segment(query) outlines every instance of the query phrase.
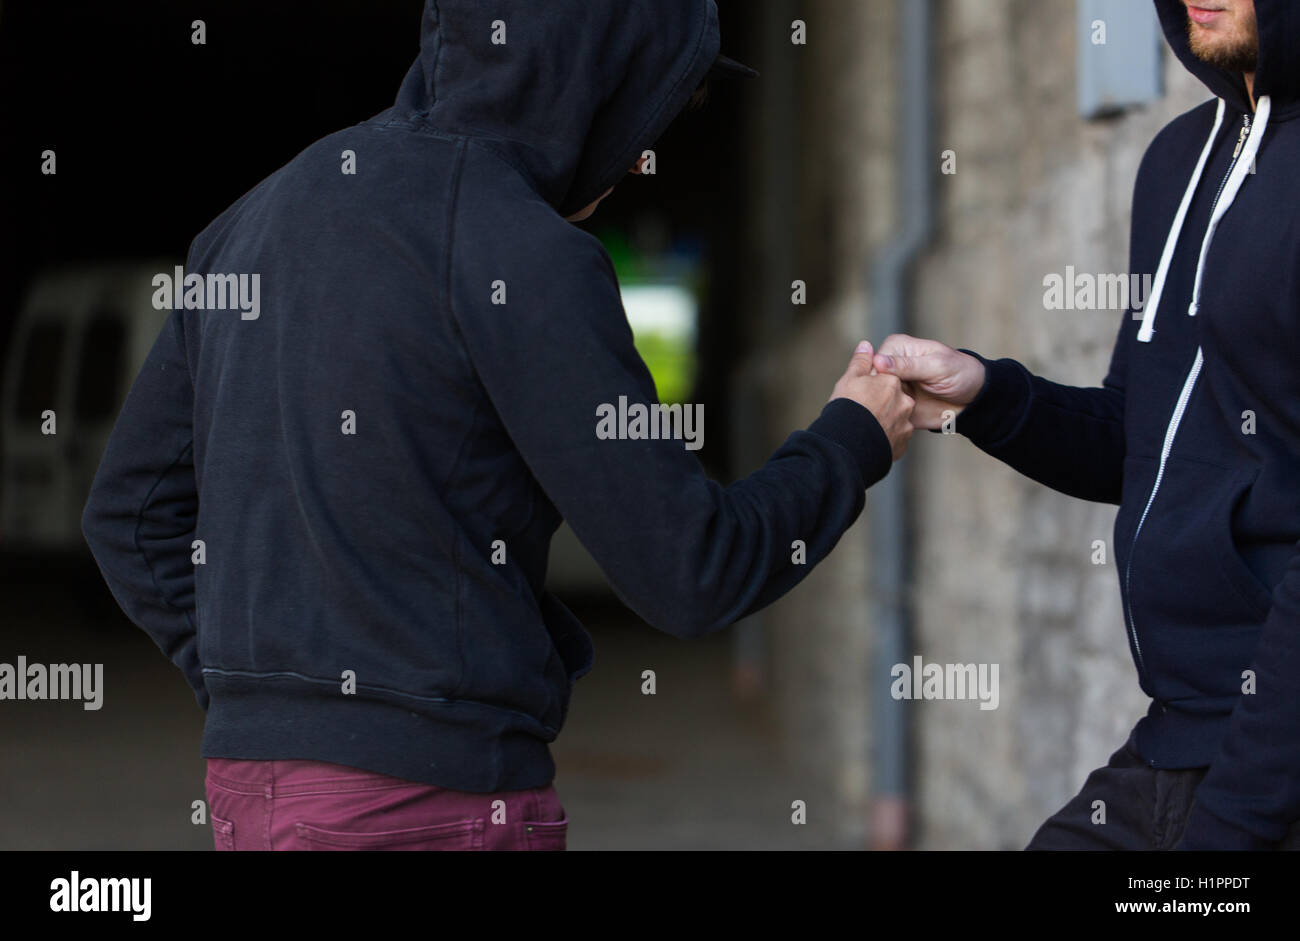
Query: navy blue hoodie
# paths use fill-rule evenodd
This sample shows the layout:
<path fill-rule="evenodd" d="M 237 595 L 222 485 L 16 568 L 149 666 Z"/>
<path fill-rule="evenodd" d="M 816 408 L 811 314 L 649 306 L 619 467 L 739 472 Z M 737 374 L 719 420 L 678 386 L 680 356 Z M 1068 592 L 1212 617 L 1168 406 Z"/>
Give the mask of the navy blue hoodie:
<path fill-rule="evenodd" d="M 1218 97 L 1174 120 L 1153 141 L 1139 169 L 1133 201 L 1130 270 L 1156 279 L 1143 309 L 1126 311 L 1103 388 L 1079 389 L 1048 382 L 1011 360 L 988 361 L 986 387 L 956 423 L 978 446 L 1038 481 L 1080 498 L 1118 504 L 1114 545 L 1128 638 L 1142 688 L 1153 702 L 1135 730 L 1137 751 L 1155 768 L 1208 767 L 1180 848 L 1263 848 L 1278 842 L 1300 815 L 1300 194 L 1295 187 L 1300 156 L 1300 2 L 1256 0 L 1261 42 L 1253 108 L 1242 76 L 1204 64 L 1190 52 L 1182 0 L 1156 0 L 1167 39 L 1180 59 Z"/>
<path fill-rule="evenodd" d="M 806 431 L 795 432 L 760 470 L 726 488 L 709 480 L 683 440 L 604 439 L 596 433 L 602 405 L 657 403 L 653 380 L 635 349 L 610 259 L 596 239 L 565 220 L 625 177 L 697 89 L 720 49 L 713 0 L 431 0 L 424 11 L 421 49 L 391 110 L 313 144 L 222 213 L 190 246 L 188 274 L 260 274 L 260 309 L 255 319 L 201 297 L 173 312 L 126 400 L 84 511 L 83 531 L 117 601 L 183 671 L 207 713 L 202 753 L 210 757 L 325 760 L 464 791 L 541 787 L 554 776 L 548 747 L 565 719 L 572 683 L 592 665 L 591 643 L 577 619 L 543 586 L 550 540 L 562 518 L 569 522 L 625 603 L 653 626 L 682 637 L 717 631 L 788 592 L 824 557 L 862 510 L 865 489 L 889 472 L 892 451 L 881 426 L 856 402 L 835 400 Z"/>

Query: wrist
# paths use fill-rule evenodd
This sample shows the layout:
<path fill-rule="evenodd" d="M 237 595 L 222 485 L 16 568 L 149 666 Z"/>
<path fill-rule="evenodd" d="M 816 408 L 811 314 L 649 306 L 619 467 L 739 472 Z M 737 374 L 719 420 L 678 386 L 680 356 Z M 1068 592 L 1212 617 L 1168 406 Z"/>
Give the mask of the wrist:
<path fill-rule="evenodd" d="M 818 419 L 811 424 L 807 430 L 837 443 L 855 457 L 864 482 L 864 486 L 868 488 L 888 474 L 893 462 L 891 441 L 871 410 L 852 398 L 843 397 L 833 399 L 827 403 Z"/>
<path fill-rule="evenodd" d="M 965 351 L 957 351 L 959 356 L 964 358 L 962 392 L 960 400 L 951 402 L 958 414 L 974 401 L 985 388 L 987 380 L 987 370 L 983 361 L 977 357 Z"/>
<path fill-rule="evenodd" d="M 1019 363 L 1008 359 L 990 361 L 969 349 L 959 351 L 977 360 L 982 367 L 983 381 L 972 400 L 966 407 L 956 426 L 957 433 L 964 435 L 982 448 L 996 448 L 1014 436 L 1022 423 L 1031 398 L 1031 382 L 1029 373 Z"/>

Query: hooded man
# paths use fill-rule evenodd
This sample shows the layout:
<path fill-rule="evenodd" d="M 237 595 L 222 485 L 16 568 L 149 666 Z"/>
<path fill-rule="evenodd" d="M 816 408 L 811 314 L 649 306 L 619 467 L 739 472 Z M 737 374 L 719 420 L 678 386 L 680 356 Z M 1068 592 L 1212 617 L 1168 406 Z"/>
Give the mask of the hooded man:
<path fill-rule="evenodd" d="M 912 402 L 895 377 L 873 375 L 870 345 L 862 344 L 818 419 L 790 437 L 760 470 L 726 488 L 708 480 L 694 452 L 668 434 L 601 433 L 602 417 L 623 400 L 649 410 L 658 404 L 652 378 L 634 346 L 612 265 L 600 242 L 575 226 L 641 159 L 712 71 L 738 69 L 721 57 L 714 0 L 429 0 L 420 51 L 389 111 L 315 143 L 236 202 L 192 242 L 185 292 L 132 388 L 103 459 L 82 520 L 85 535 L 116 600 L 182 670 L 207 714 L 202 747 L 218 848 L 564 848 L 567 817 L 555 794 L 549 745 L 563 725 L 573 682 L 592 666 L 592 646 L 581 624 L 543 585 L 550 540 L 566 519 L 628 606 L 654 627 L 685 638 L 714 632 L 783 596 L 829 553 L 908 442 Z M 260 279 L 258 313 L 207 308 L 191 277 L 237 274 Z"/>
<path fill-rule="evenodd" d="M 938 429 L 946 411 L 957 413 L 955 428 L 983 450 L 1033 479 L 1074 497 L 1120 505 L 1113 534 L 1127 633 L 1141 687 L 1153 701 L 1127 742 L 1033 838 L 1030 849 L 1300 849 L 1300 400 L 1300 196 L 1294 182 L 1300 155 L 1300 4 L 1286 0 L 1155 0 L 1165 34 L 1178 57 L 1217 97 L 1171 122 L 1153 141 L 1140 167 L 1133 201 L 1130 272 L 1156 273 L 1143 309 L 1126 312 L 1102 388 L 1069 388 L 1035 376 L 1014 360 L 992 361 L 930 341 L 891 336 L 876 355 L 876 368 L 902 377 L 916 391 L 916 427 Z"/>

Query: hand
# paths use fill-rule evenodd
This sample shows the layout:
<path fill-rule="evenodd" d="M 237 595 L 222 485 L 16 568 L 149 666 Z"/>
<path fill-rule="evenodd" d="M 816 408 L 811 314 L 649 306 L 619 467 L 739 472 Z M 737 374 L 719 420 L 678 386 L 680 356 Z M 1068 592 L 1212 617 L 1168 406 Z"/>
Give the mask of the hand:
<path fill-rule="evenodd" d="M 831 399 L 847 398 L 856 402 L 869 410 L 884 430 L 890 442 L 894 461 L 899 460 L 905 452 L 913 431 L 912 414 L 914 400 L 904 391 L 902 382 L 894 376 L 877 374 L 873 366 L 873 347 L 864 341 L 858 348 L 851 360 L 847 371 L 835 385 Z"/>
<path fill-rule="evenodd" d="M 985 368 L 981 361 L 937 341 L 918 339 L 904 335 L 895 335 L 887 338 L 874 358 L 873 365 L 879 373 L 899 377 L 915 397 L 916 404 L 911 423 L 918 429 L 941 430 L 946 417 L 955 417 L 978 395 L 985 382 Z"/>

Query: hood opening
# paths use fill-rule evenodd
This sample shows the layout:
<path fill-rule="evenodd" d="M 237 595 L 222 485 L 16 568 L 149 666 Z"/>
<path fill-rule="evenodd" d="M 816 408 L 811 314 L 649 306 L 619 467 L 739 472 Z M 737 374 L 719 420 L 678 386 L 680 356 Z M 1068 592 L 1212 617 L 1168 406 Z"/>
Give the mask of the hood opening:
<path fill-rule="evenodd" d="M 421 116 L 431 127 L 475 139 L 514 166 L 561 215 L 573 215 L 620 181 L 677 116 L 718 58 L 720 39 L 715 0 L 500 0 L 488 5 L 475 0 L 425 0 L 420 55 L 406 75 L 396 100 L 399 112 Z"/>
<path fill-rule="evenodd" d="M 1255 0 L 1260 40 L 1259 59 L 1255 80 L 1255 98 L 1268 96 L 1272 101 L 1274 119 L 1300 112 L 1300 3 L 1295 0 Z M 1188 35 L 1188 14 L 1183 0 L 1155 0 L 1165 37 L 1184 66 L 1204 83 L 1213 94 L 1240 112 L 1250 113 L 1252 109 L 1249 95 L 1243 76 L 1204 62 L 1192 52 Z"/>

